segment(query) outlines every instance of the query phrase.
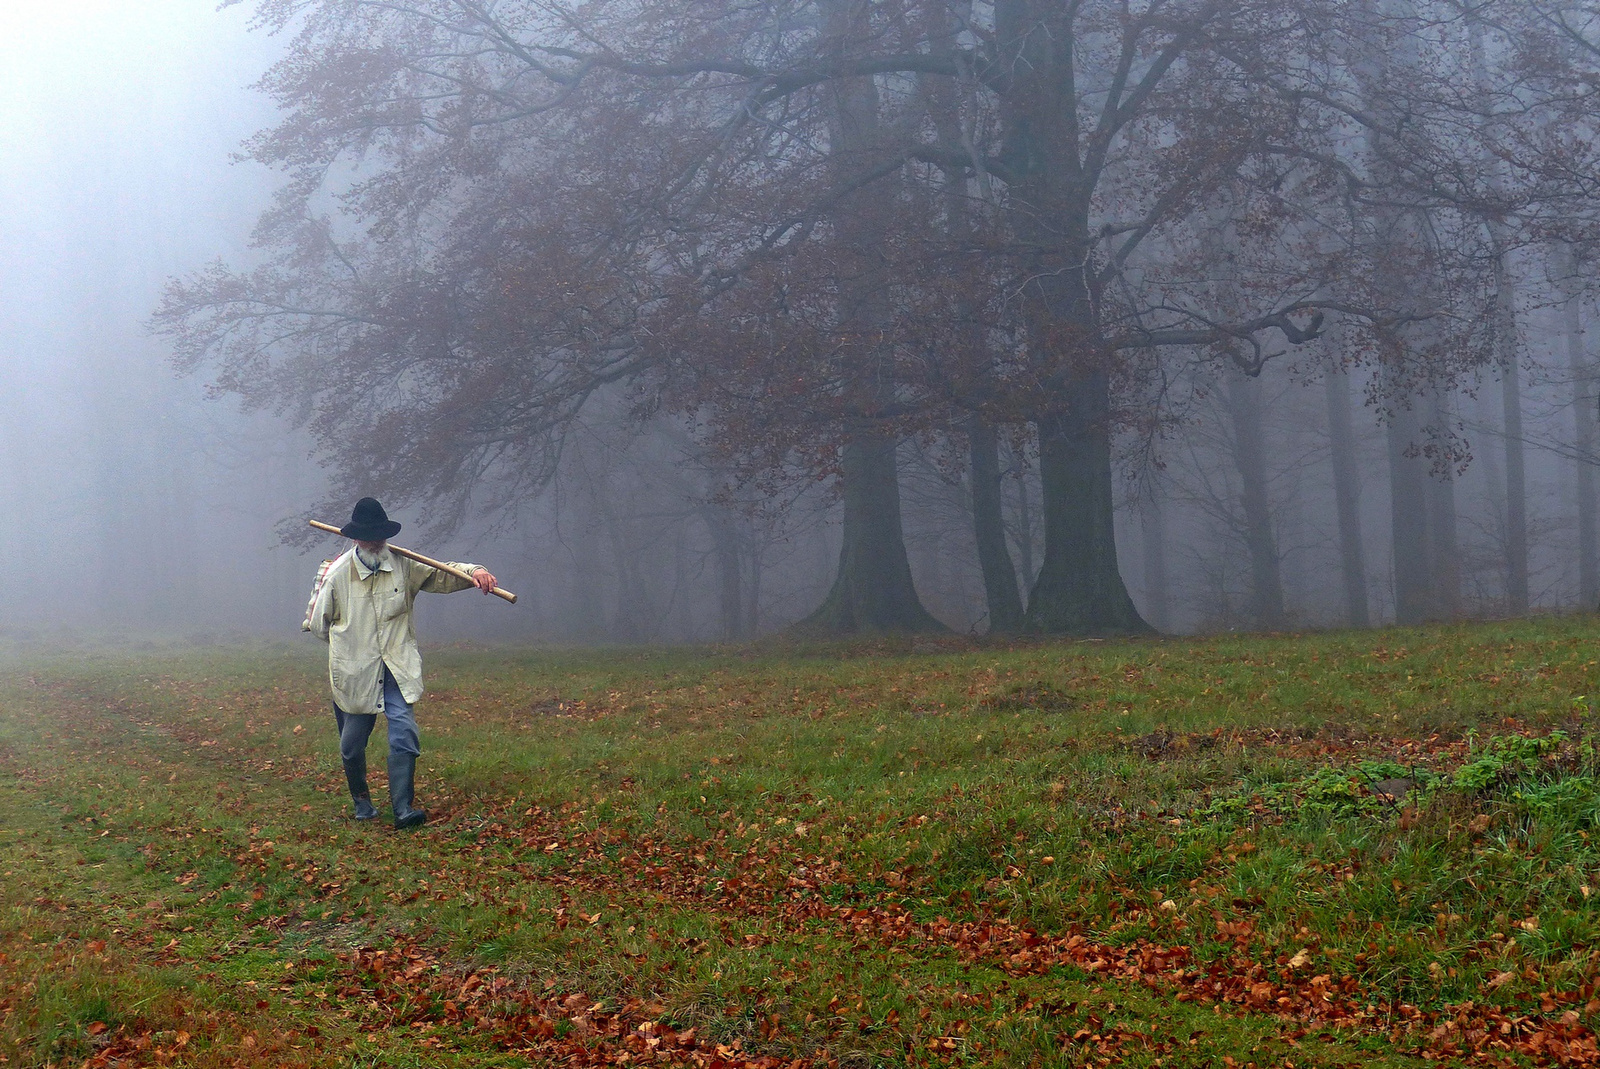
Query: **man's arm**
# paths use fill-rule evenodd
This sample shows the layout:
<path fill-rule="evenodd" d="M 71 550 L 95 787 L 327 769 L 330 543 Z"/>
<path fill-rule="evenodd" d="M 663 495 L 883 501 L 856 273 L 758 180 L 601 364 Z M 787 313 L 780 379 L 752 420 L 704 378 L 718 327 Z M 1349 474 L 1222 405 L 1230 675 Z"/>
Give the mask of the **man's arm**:
<path fill-rule="evenodd" d="M 497 587 L 497 580 L 485 567 L 470 563 L 452 561 L 447 563 L 471 576 L 470 582 L 444 571 L 436 569 L 428 569 L 430 573 L 424 580 L 419 589 L 428 592 L 447 593 L 468 589 L 474 586 L 487 595 Z M 419 567 L 427 568 L 426 564 Z"/>
<path fill-rule="evenodd" d="M 328 642 L 331 627 L 340 620 L 340 606 L 337 591 L 341 584 L 341 576 L 330 573 L 320 588 L 309 617 L 309 630 L 324 642 Z"/>

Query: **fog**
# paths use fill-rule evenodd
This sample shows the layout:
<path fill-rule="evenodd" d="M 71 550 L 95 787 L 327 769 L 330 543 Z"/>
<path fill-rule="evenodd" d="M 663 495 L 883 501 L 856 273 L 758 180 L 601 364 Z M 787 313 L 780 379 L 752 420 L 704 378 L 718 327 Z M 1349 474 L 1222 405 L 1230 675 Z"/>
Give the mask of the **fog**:
<path fill-rule="evenodd" d="M 210 3 L 167 0 L 147 4 L 7 5 L 0 7 L 0 363 L 0 550 L 15 566 L 0 598 L 0 627 L 13 634 L 56 631 L 117 636 L 154 632 L 186 636 L 256 628 L 292 607 L 304 563 L 272 548 L 271 519 L 285 504 L 283 479 L 271 478 L 272 500 L 229 450 L 249 438 L 254 453 L 296 454 L 277 428 L 242 421 L 202 400 L 202 383 L 176 380 L 143 325 L 166 277 L 212 256 L 237 252 L 269 187 L 266 174 L 228 162 L 239 142 L 271 115 L 269 106 L 247 88 L 268 59 L 263 40 L 245 35 L 239 10 L 218 14 Z"/>
<path fill-rule="evenodd" d="M 309 517 L 342 524 L 346 514 L 311 514 L 331 485 L 312 437 L 287 414 L 241 408 L 237 396 L 208 397 L 212 369 L 176 374 L 169 342 L 149 328 L 165 284 L 219 259 L 236 268 L 257 262 L 250 231 L 284 176 L 235 156 L 245 140 L 279 120 L 275 104 L 253 85 L 286 46 L 285 38 L 251 30 L 246 6 L 215 10 L 212 0 L 98 1 L 69 6 L 0 4 L 0 552 L 9 565 L 0 593 L 0 639 L 26 642 L 197 641 L 296 634 L 316 561 L 342 548 L 335 539 L 284 542 Z M 425 638 L 560 642 L 715 641 L 774 632 L 807 615 L 828 593 L 840 555 L 842 510 L 831 471 L 736 487 L 729 501 L 724 468 L 704 459 L 690 419 L 664 412 L 638 413 L 623 390 L 601 390 L 566 434 L 554 479 L 501 500 L 491 475 L 468 516 L 434 541 L 425 504 L 395 508 L 406 529 L 395 541 L 431 555 L 486 564 L 523 600 L 516 606 L 462 596 L 424 602 Z M 1280 606 L 1262 610 L 1237 435 L 1223 364 L 1189 361 L 1171 374 L 1191 391 L 1181 414 L 1154 428 L 1122 432 L 1116 444 L 1116 542 L 1123 578 L 1145 617 L 1167 632 L 1347 624 L 1325 379 L 1331 352 L 1323 341 L 1278 353 L 1255 382 Z M 1588 461 L 1574 443 L 1572 374 L 1564 366 L 1562 299 L 1530 253 L 1517 323 L 1525 441 L 1529 610 L 1581 609 L 1575 473 Z M 982 634 L 990 625 L 973 529 L 973 487 L 960 434 L 906 433 L 897 449 L 904 538 L 918 596 L 952 632 Z M 1447 615 L 1490 616 L 1521 610 L 1509 569 L 1505 419 L 1494 368 L 1458 379 L 1439 402 L 1466 453 L 1452 465 L 1459 597 Z M 1355 370 L 1350 386 L 1370 622 L 1397 617 L 1389 453 L 1369 370 Z M 1037 439 L 1026 428 L 1002 438 L 1002 516 L 1024 596 L 1045 554 Z"/>
<path fill-rule="evenodd" d="M 277 177 L 235 156 L 244 140 L 274 119 L 274 106 L 251 86 L 281 51 L 282 39 L 250 31 L 246 8 L 217 11 L 211 0 L 159 0 L 133 5 L 108 1 L 76 5 L 0 5 L 0 409 L 0 554 L 14 565 L 0 591 L 0 639 L 53 643 L 202 642 L 264 636 L 296 637 L 316 562 L 344 548 L 332 537 L 303 548 L 284 544 L 284 532 L 311 517 L 342 525 L 349 515 L 311 515 L 326 488 L 308 439 L 285 420 L 206 397 L 207 377 L 175 375 L 168 348 L 146 328 L 165 281 L 216 259 L 250 262 L 249 231 L 268 202 Z M 693 577 L 704 565 L 657 530 L 639 531 L 640 541 L 663 555 L 667 574 L 651 619 L 633 626 L 610 590 L 592 590 L 632 548 L 596 542 L 591 505 L 596 486 L 660 518 L 693 506 L 635 496 L 636 486 L 619 487 L 607 435 L 590 434 L 576 442 L 578 465 L 543 504 L 524 510 L 515 529 L 473 524 L 442 545 L 407 538 L 427 517 L 399 510 L 408 530 L 394 541 L 434 556 L 488 564 L 521 602 L 422 598 L 419 627 L 431 639 L 633 640 L 716 637 L 714 625 L 685 619 Z M 769 579 L 766 597 L 784 603 L 794 592 Z"/>

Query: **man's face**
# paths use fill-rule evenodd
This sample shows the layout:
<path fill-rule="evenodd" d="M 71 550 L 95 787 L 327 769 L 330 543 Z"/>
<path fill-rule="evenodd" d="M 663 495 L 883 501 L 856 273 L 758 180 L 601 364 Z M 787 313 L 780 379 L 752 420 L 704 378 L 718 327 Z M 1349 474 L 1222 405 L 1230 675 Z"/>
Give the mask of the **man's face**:
<path fill-rule="evenodd" d="M 365 541 L 357 540 L 356 544 L 361 549 L 370 555 L 376 554 L 382 550 L 386 544 L 386 540 L 372 541 Z"/>

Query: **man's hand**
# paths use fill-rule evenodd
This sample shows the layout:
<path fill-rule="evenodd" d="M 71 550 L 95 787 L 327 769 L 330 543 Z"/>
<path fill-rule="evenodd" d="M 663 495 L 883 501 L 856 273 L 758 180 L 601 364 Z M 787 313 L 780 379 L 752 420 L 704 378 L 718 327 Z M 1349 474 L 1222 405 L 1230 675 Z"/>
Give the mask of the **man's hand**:
<path fill-rule="evenodd" d="M 496 578 L 486 569 L 481 567 L 472 573 L 471 579 L 485 595 L 491 594 L 496 589 L 497 583 Z"/>

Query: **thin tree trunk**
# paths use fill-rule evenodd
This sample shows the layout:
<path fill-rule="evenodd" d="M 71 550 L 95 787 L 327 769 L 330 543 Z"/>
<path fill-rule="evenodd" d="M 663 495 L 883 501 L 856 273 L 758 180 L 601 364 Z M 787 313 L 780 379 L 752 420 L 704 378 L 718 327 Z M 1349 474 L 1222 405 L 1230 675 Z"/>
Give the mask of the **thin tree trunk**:
<path fill-rule="evenodd" d="M 1324 379 L 1326 401 L 1330 431 L 1330 445 L 1340 537 L 1341 567 L 1345 596 L 1347 622 L 1354 627 L 1370 627 L 1370 620 L 1359 504 L 1360 486 L 1347 373 L 1341 368 L 1330 370 Z"/>
<path fill-rule="evenodd" d="M 990 634 L 1004 634 L 1019 631 L 1023 618 L 1023 608 L 1016 578 L 1015 566 L 1007 547 L 1002 510 L 1002 486 L 998 455 L 998 441 L 995 426 L 973 417 L 968 426 L 971 459 L 972 501 L 977 550 L 985 588 Z"/>
<path fill-rule="evenodd" d="M 1425 441 L 1422 405 L 1427 387 L 1418 387 L 1415 369 L 1409 366 L 1415 344 L 1426 341 L 1429 318 L 1440 302 L 1434 227 L 1425 209 L 1392 207 L 1377 209 L 1371 217 L 1375 279 L 1378 289 L 1399 311 L 1418 317 L 1412 324 L 1398 327 L 1386 341 L 1386 399 L 1391 410 L 1386 426 L 1390 479 L 1396 621 L 1405 625 L 1441 617 L 1446 612 L 1440 604 L 1434 524 L 1443 516 L 1429 477 L 1430 461 L 1417 453 Z M 1385 73 L 1419 61 L 1416 40 L 1403 39 L 1394 45 L 1374 40 L 1358 42 L 1348 60 L 1353 74 L 1364 84 L 1367 106 L 1384 121 L 1365 131 L 1374 176 L 1383 184 L 1397 177 L 1390 153 L 1396 149 L 1382 127 L 1403 125 L 1405 117 L 1384 85 Z M 1402 0 L 1391 14 L 1410 12 L 1409 0 Z"/>
<path fill-rule="evenodd" d="M 1561 252 L 1564 297 L 1563 322 L 1569 372 L 1571 378 L 1575 452 L 1578 456 L 1574 473 L 1574 490 L 1577 514 L 1579 603 L 1586 610 L 1595 611 L 1600 594 L 1600 547 L 1597 543 L 1595 475 L 1597 436 L 1597 404 L 1593 370 L 1585 350 L 1581 303 L 1582 289 L 1578 276 L 1579 264 L 1572 246 L 1563 244 Z"/>
<path fill-rule="evenodd" d="M 1461 582 L 1455 495 L 1455 475 L 1450 466 L 1445 465 L 1442 471 L 1427 473 L 1426 484 L 1428 491 L 1429 525 L 1429 554 L 1436 612 L 1440 619 L 1455 619 L 1461 615 Z M 1433 427 L 1441 434 L 1451 424 L 1449 393 L 1436 387 L 1431 394 L 1431 419 Z"/>
<path fill-rule="evenodd" d="M 1033 538 L 1031 495 L 1028 482 L 1028 471 L 1024 456 L 1015 456 L 1015 479 L 1017 487 L 1017 514 L 1018 530 L 1016 539 L 1022 571 L 1022 586 L 1031 589 L 1036 577 Z"/>
<path fill-rule="evenodd" d="M 1261 424 L 1260 381 L 1231 368 L 1226 375 L 1226 390 L 1233 432 L 1233 455 L 1242 483 L 1241 503 L 1246 525 L 1246 541 L 1251 563 L 1251 613 L 1256 626 L 1269 629 L 1281 629 L 1287 624 L 1280 565 L 1268 494 L 1264 437 Z"/>
<path fill-rule="evenodd" d="M 570 522 L 578 533 L 577 537 L 561 540 L 561 544 L 569 546 L 572 557 L 571 567 L 562 571 L 566 586 L 565 596 L 558 604 L 571 607 L 576 630 L 587 640 L 603 640 L 611 638 L 605 581 L 607 568 L 604 560 L 605 534 L 609 529 L 608 517 L 600 499 L 605 487 L 590 482 L 588 490 L 587 508 L 580 507 L 574 502 L 566 505 Z M 556 509 L 563 508 L 559 495 L 556 500 Z"/>
<path fill-rule="evenodd" d="M 736 641 L 746 636 L 742 566 L 739 533 L 735 519 L 714 505 L 707 505 L 707 526 L 713 541 L 713 550 L 716 561 L 719 589 L 720 633 L 722 641 Z"/>
<path fill-rule="evenodd" d="M 1482 460 L 1482 469 L 1487 489 L 1487 508 L 1494 525 L 1492 535 L 1501 540 L 1495 547 L 1503 559 L 1503 541 L 1505 529 L 1506 483 L 1503 468 L 1504 451 L 1496 449 L 1484 449 Z M 1498 421 L 1502 414 L 1486 388 L 1475 393 L 1475 400 L 1478 422 L 1492 434 L 1500 434 Z M 1494 573 L 1496 580 L 1504 580 L 1504 568 L 1496 567 Z M 1497 589 L 1495 593 L 1500 599 L 1500 606 L 1506 604 L 1505 591 Z"/>
<path fill-rule="evenodd" d="M 752 636 L 759 634 L 762 623 L 761 608 L 761 589 L 763 574 L 763 544 L 753 531 L 750 534 L 750 577 L 745 614 L 747 633 Z"/>
<path fill-rule="evenodd" d="M 608 499 L 602 507 L 617 578 L 617 600 L 610 631 L 613 639 L 624 642 L 648 641 L 654 629 L 655 613 L 649 602 L 648 592 L 639 564 L 639 555 L 628 536 L 629 522 L 616 515 Z"/>
<path fill-rule="evenodd" d="M 1505 435 L 1503 440 L 1506 478 L 1505 551 L 1507 611 L 1515 616 L 1525 614 L 1529 606 L 1529 591 L 1525 469 L 1522 423 L 1520 370 L 1517 349 L 1516 288 L 1507 259 L 1506 227 L 1491 215 L 1483 220 L 1490 236 L 1495 258 L 1495 349 L 1502 376 L 1502 412 Z M 1482 20 L 1474 10 L 1467 13 L 1470 51 L 1485 125 L 1491 122 L 1492 102 Z M 1491 191 L 1503 186 L 1501 162 L 1489 155 L 1483 161 Z"/>
<path fill-rule="evenodd" d="M 1517 356 L 1514 291 L 1503 253 L 1496 265 L 1498 338 L 1502 379 L 1502 402 L 1506 483 L 1506 537 L 1507 611 L 1514 615 L 1525 615 L 1529 607 L 1529 590 L 1525 468 L 1521 400 L 1520 366 Z"/>
<path fill-rule="evenodd" d="M 984 584 L 990 635 L 1018 632 L 1024 614 L 1014 564 L 1006 543 L 998 438 L 995 425 L 976 413 L 965 421 L 969 446 L 971 503 L 977 554 Z M 970 362 L 980 382 L 988 379 L 992 362 L 981 314 L 982 301 L 970 293 L 957 301 L 958 325 L 952 342 Z M 921 84 L 927 108 L 941 139 L 947 144 L 967 143 L 961 101 L 951 80 L 939 79 Z M 965 175 L 952 170 L 944 180 L 944 222 L 948 237 L 957 247 L 974 241 L 969 201 L 971 192 Z M 955 47 L 961 26 L 947 7 L 934 3 L 923 8 L 929 41 L 939 43 L 934 47 Z M 987 204 L 991 192 L 987 182 L 979 182 L 979 192 Z"/>
<path fill-rule="evenodd" d="M 1145 617 L 1157 628 L 1169 632 L 1172 626 L 1170 606 L 1169 578 L 1167 569 L 1164 512 L 1160 499 L 1156 495 L 1156 489 L 1153 485 L 1141 501 L 1140 511 L 1144 582 L 1146 597 Z"/>
<path fill-rule="evenodd" d="M 1427 435 L 1418 397 L 1409 408 L 1404 406 L 1405 397 L 1391 398 L 1393 412 L 1385 430 L 1389 449 L 1396 622 L 1410 624 L 1457 617 L 1460 607 L 1460 585 L 1453 477 L 1450 472 L 1433 473 L 1431 461 L 1419 451 Z M 1427 399 L 1429 419 L 1440 428 L 1448 424 L 1447 396 L 1435 389 Z"/>
<path fill-rule="evenodd" d="M 1390 471 L 1391 521 L 1396 623 L 1415 624 L 1434 619 L 1438 614 L 1433 589 L 1428 518 L 1426 461 L 1418 455 L 1407 455 L 1422 436 L 1421 419 L 1414 408 L 1406 406 L 1406 398 L 1392 398 L 1392 411 L 1385 428 Z"/>

